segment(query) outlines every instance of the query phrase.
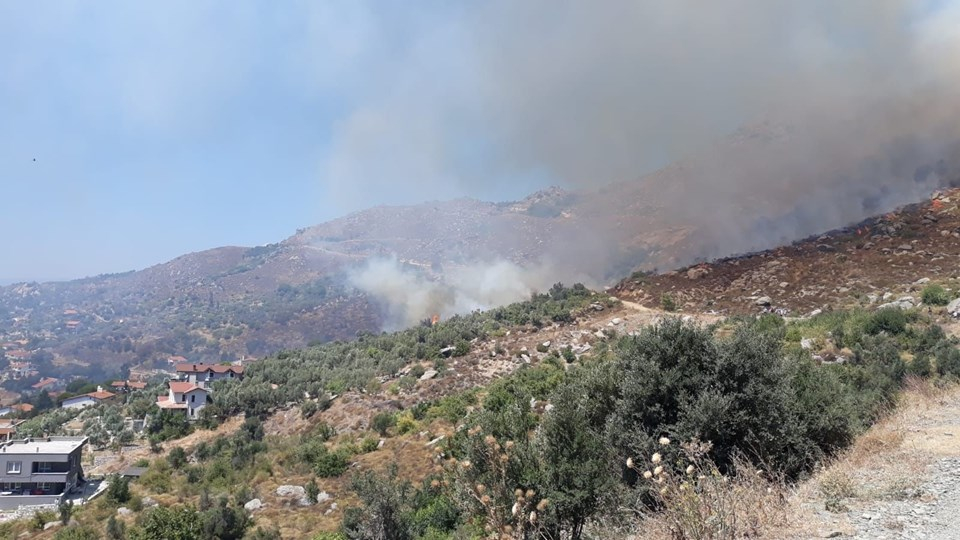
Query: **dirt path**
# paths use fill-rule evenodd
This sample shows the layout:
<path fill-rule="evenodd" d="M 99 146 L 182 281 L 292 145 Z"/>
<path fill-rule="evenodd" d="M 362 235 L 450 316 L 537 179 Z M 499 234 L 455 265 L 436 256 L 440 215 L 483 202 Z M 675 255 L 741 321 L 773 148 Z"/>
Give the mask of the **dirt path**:
<path fill-rule="evenodd" d="M 848 453 L 801 488 L 794 500 L 799 512 L 807 514 L 809 526 L 803 538 L 843 537 L 869 539 L 907 539 L 950 540 L 960 538 L 960 388 L 954 387 L 948 390 L 935 390 L 926 385 L 919 385 L 905 393 L 901 407 L 896 413 L 867 432 Z"/>

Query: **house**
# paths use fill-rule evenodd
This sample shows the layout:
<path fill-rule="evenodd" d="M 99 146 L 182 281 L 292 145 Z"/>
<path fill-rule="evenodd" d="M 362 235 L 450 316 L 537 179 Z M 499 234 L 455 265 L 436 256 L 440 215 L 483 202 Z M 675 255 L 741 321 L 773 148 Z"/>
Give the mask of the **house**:
<path fill-rule="evenodd" d="M 57 390 L 62 389 L 64 386 L 61 380 L 56 378 L 50 377 L 45 377 L 33 385 L 32 386 L 33 391 L 38 392 L 45 389 L 49 392 Z"/>
<path fill-rule="evenodd" d="M 0 407 L 0 417 L 20 413 L 27 413 L 31 412 L 34 408 L 34 406 L 28 403 L 22 403 L 4 407 Z"/>
<path fill-rule="evenodd" d="M 188 362 L 188 359 L 182 356 L 177 355 L 179 356 L 172 356 L 168 358 L 168 364 L 175 366 L 175 365 Z"/>
<path fill-rule="evenodd" d="M 181 363 L 176 365 L 176 371 L 180 381 L 189 382 L 193 383 L 199 386 L 204 387 L 218 380 L 243 379 L 244 368 L 240 366 L 213 364 L 199 364 Z"/>
<path fill-rule="evenodd" d="M 163 396 L 158 396 L 157 405 L 162 409 L 185 410 L 188 420 L 194 420 L 199 418 L 200 412 L 205 405 L 210 401 L 210 390 L 189 381 L 169 381 L 169 387 L 168 394 Z"/>
<path fill-rule="evenodd" d="M 126 380 L 128 381 L 115 381 L 110 384 L 112 388 L 119 393 L 125 393 L 136 390 L 143 390 L 147 386 L 145 382 L 140 382 L 132 381 Z"/>
<path fill-rule="evenodd" d="M 9 441 L 0 444 L 0 509 L 15 510 L 21 506 L 56 505 L 62 501 L 65 495 L 79 485 L 83 480 L 81 461 L 82 448 L 87 442 L 87 437 L 51 437 L 34 440 L 30 439 Z"/>
<path fill-rule="evenodd" d="M 17 426 L 24 422 L 21 420 L 0 420 L 0 442 L 4 442 L 12 440 L 15 438 L 17 431 Z"/>
<path fill-rule="evenodd" d="M 98 387 L 97 391 L 81 395 L 66 399 L 61 403 L 61 408 L 70 409 L 83 408 L 111 401 L 118 395 L 105 390 L 101 387 Z"/>

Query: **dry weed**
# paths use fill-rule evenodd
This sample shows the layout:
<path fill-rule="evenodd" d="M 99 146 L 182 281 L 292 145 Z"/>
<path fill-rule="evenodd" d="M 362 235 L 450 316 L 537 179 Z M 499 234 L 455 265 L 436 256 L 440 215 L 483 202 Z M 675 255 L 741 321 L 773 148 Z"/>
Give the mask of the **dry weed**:
<path fill-rule="evenodd" d="M 789 517 L 785 510 L 785 487 L 782 479 L 773 479 L 743 460 L 736 460 L 730 474 L 721 474 L 713 462 L 706 457 L 711 445 L 694 441 L 683 446 L 684 458 L 672 468 L 661 465 L 660 454 L 653 454 L 645 471 L 643 466 L 629 461 L 627 466 L 634 468 L 649 484 L 656 503 L 657 511 L 649 514 L 643 526 L 646 537 L 679 540 L 717 540 L 750 537 L 772 537 L 789 525 Z M 669 445 L 669 440 L 663 439 L 660 444 Z"/>

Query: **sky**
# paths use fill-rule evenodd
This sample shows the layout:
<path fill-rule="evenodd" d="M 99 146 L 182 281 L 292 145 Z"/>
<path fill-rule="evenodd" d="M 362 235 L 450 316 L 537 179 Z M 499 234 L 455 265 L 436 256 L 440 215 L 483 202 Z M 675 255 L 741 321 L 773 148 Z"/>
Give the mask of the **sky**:
<path fill-rule="evenodd" d="M 584 187 L 640 176 L 796 99 L 797 89 L 854 94 L 869 85 L 902 92 L 904 71 L 877 78 L 885 61 L 897 66 L 901 52 L 954 31 L 959 20 L 957 2 L 886 0 L 809 1 L 733 0 L 720 6 L 690 0 L 638 2 L 545 0 L 471 2 L 382 0 L 91 2 L 85 1 L 0 2 L 0 229 L 3 233 L 0 281 L 65 279 L 144 268 L 189 252 L 225 245 L 258 245 L 282 240 L 298 229 L 378 204 L 403 204 L 465 196 L 489 200 L 515 200 L 549 184 Z M 944 69 L 907 71 L 912 81 Z"/>

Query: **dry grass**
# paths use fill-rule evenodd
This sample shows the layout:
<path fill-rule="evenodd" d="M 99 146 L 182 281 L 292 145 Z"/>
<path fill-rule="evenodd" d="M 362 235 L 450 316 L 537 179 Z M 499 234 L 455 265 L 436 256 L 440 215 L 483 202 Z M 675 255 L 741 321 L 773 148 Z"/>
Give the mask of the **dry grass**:
<path fill-rule="evenodd" d="M 927 468 L 941 455 L 957 455 L 960 450 L 960 440 L 948 434 L 960 431 L 960 387 L 919 379 L 910 379 L 906 383 L 897 406 L 859 438 L 852 447 L 821 469 L 807 482 L 798 486 L 790 502 L 790 511 L 804 526 L 796 537 L 816 537 L 826 530 L 836 530 L 847 533 L 854 530 L 845 512 L 857 509 L 879 500 L 903 500 L 920 496 L 919 487 L 926 479 Z M 823 516 L 822 509 L 837 512 L 829 517 Z"/>

